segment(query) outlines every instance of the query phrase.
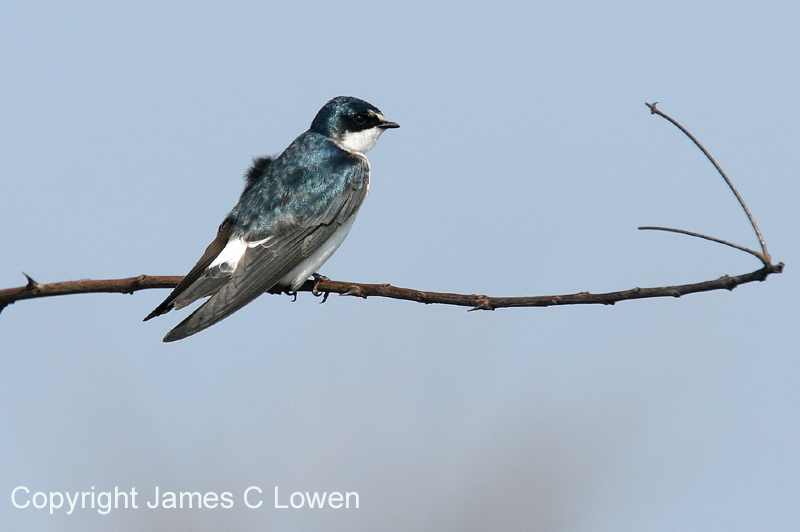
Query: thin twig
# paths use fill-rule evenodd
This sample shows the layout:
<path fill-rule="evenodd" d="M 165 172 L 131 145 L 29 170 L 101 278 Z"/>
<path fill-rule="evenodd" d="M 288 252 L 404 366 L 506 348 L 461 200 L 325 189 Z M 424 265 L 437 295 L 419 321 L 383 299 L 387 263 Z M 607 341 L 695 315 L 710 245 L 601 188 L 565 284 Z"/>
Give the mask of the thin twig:
<path fill-rule="evenodd" d="M 728 241 L 699 233 L 689 231 L 680 229 L 654 226 L 643 226 L 637 228 L 640 230 L 653 230 L 671 232 L 683 234 L 707 240 L 725 245 L 745 252 L 753 255 L 763 262 L 766 266 L 768 262 L 762 254 L 758 252 L 740 245 L 732 243 Z"/>
<path fill-rule="evenodd" d="M 656 114 L 664 118 L 670 122 L 686 135 L 702 152 L 712 164 L 725 181 L 728 186 L 735 196 L 748 218 L 755 232 L 761 247 L 763 256 L 756 255 L 764 264 L 765 266 L 771 264 L 771 258 L 764 239 L 753 216 L 745 202 L 732 182 L 713 157 L 706 149 L 690 132 L 674 119 L 656 108 L 658 102 L 653 103 L 646 103 L 652 114 Z"/>

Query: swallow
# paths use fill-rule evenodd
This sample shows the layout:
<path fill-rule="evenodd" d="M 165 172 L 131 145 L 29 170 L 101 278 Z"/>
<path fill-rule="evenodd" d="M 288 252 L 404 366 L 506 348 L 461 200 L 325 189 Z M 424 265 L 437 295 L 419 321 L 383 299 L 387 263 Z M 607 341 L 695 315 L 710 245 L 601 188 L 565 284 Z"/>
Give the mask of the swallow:
<path fill-rule="evenodd" d="M 371 166 L 364 154 L 374 146 L 383 132 L 400 125 L 386 119 L 379 109 L 367 102 L 353 97 L 339 96 L 327 102 L 314 118 L 309 129 L 296 138 L 279 156 L 256 159 L 247 173 L 245 186 L 238 202 L 220 225 L 216 237 L 199 260 L 165 300 L 146 317 L 145 321 L 173 310 L 181 309 L 202 298 L 210 298 L 165 336 L 164 342 L 180 340 L 203 330 L 236 312 L 265 292 L 270 290 L 295 291 L 326 262 L 344 241 L 368 192 Z"/>

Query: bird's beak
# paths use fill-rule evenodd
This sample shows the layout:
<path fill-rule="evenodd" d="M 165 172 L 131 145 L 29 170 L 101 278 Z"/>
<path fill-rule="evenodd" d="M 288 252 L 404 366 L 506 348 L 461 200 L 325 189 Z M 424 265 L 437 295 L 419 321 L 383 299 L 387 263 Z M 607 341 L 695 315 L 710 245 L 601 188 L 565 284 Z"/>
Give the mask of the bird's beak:
<path fill-rule="evenodd" d="M 379 128 L 384 129 L 395 128 L 399 128 L 400 126 L 396 122 L 390 121 L 384 121 L 378 125 Z"/>

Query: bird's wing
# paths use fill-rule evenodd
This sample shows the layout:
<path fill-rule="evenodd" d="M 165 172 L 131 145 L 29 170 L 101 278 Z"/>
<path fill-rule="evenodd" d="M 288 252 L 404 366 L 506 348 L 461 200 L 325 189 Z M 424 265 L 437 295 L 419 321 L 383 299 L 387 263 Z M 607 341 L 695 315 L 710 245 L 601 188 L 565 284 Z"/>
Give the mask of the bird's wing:
<path fill-rule="evenodd" d="M 180 309 L 203 297 L 213 294 L 230 278 L 233 270 L 228 270 L 224 267 L 212 269 L 208 268 L 227 245 L 230 239 L 231 230 L 233 225 L 233 218 L 229 214 L 219 227 L 217 236 L 207 248 L 202 256 L 195 265 L 179 283 L 166 299 L 143 320 L 145 321 L 166 313 L 173 309 Z M 245 177 L 246 181 L 242 197 L 250 189 L 267 170 L 273 160 L 272 156 L 255 158 Z"/>
<path fill-rule="evenodd" d="M 180 299 L 184 302 L 184 306 L 189 303 L 213 292 L 214 288 L 224 283 L 230 276 L 231 272 L 226 275 L 222 272 L 218 276 L 207 275 L 207 268 L 225 247 L 229 240 L 232 226 L 232 220 L 229 215 L 220 226 L 216 237 L 207 248 L 202 256 L 195 265 L 173 290 L 167 298 L 146 317 L 144 321 L 168 312 L 175 306 L 176 300 Z M 191 292 L 195 297 L 185 297 Z"/>
<path fill-rule="evenodd" d="M 310 206 L 291 211 L 282 202 L 276 202 L 270 213 L 270 220 L 278 220 L 268 228 L 245 235 L 247 247 L 230 279 L 214 295 L 192 314 L 177 326 L 163 340 L 167 342 L 178 340 L 201 331 L 240 309 L 267 290 L 273 287 L 302 260 L 312 255 L 343 224 L 356 213 L 367 193 L 368 163 L 360 158 L 355 164 L 340 166 L 328 181 L 305 193 L 294 191 L 292 198 L 297 204 Z"/>

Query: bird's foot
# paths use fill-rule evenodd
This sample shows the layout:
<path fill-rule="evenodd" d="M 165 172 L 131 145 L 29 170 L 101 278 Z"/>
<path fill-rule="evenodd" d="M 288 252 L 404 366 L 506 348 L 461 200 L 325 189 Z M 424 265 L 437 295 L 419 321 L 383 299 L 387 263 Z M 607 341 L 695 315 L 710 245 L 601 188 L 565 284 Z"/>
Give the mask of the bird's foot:
<path fill-rule="evenodd" d="M 321 275 L 315 272 L 313 276 L 314 283 L 311 291 L 313 295 L 317 297 L 322 296 L 320 303 L 326 303 L 327 299 L 331 292 L 321 292 L 318 288 L 320 282 L 330 280 L 325 276 Z"/>

